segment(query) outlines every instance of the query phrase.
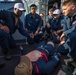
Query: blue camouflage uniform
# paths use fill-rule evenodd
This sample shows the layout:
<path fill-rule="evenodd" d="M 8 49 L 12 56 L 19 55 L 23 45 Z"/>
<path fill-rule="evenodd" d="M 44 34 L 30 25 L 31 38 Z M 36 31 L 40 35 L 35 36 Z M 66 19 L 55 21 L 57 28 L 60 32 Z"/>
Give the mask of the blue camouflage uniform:
<path fill-rule="evenodd" d="M 57 50 L 59 51 L 57 52 L 60 52 L 62 54 L 67 54 L 68 56 L 74 58 L 72 59 L 76 59 L 76 49 L 75 51 L 76 47 L 76 13 L 74 13 L 73 17 L 72 15 L 70 22 L 71 20 L 70 25 L 70 27 L 63 32 L 67 37 L 64 44 L 59 46 Z M 69 22 L 69 21 L 68 20 L 68 22 Z M 75 22 L 75 23 L 74 24 L 74 22 Z"/>
<path fill-rule="evenodd" d="M 8 27 L 10 31 L 9 33 L 5 32 L 4 30 L 0 29 L 0 46 L 2 46 L 3 51 L 6 53 L 7 52 L 9 47 L 12 48 L 14 48 L 16 46 L 15 43 L 14 38 L 13 40 L 12 34 L 15 33 L 16 30 L 18 29 L 21 34 L 25 36 L 29 36 L 28 35 L 25 31 L 23 27 L 23 24 L 21 20 L 20 19 L 19 17 L 17 24 L 15 26 L 15 16 L 14 12 L 12 12 L 5 10 L 0 10 L 0 19 L 4 21 L 6 26 L 8 26 Z"/>
<path fill-rule="evenodd" d="M 28 13 L 25 17 L 25 21 L 24 19 L 25 23 L 25 28 L 29 29 L 28 30 L 28 34 L 31 33 L 35 34 L 35 33 L 37 30 L 39 26 L 41 28 L 43 25 L 42 26 L 42 21 L 41 17 L 37 14 L 35 14 L 34 18 L 30 12 L 29 15 Z M 27 42 L 30 43 L 38 42 L 43 35 L 43 32 L 41 31 L 40 30 L 38 35 L 33 38 L 35 39 L 33 39 L 29 37 L 27 37 Z"/>

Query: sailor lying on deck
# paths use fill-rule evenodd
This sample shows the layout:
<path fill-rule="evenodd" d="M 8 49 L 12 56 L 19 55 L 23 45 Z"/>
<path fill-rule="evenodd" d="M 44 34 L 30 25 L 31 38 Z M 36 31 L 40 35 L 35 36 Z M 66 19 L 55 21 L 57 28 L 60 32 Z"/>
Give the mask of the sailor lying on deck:
<path fill-rule="evenodd" d="M 44 41 L 40 43 L 36 49 L 37 50 L 34 50 L 30 52 L 24 56 L 21 57 L 21 59 L 20 63 L 16 66 L 15 71 L 15 75 L 42 75 L 40 74 L 45 75 L 43 74 L 47 75 L 50 75 L 53 70 L 55 69 L 58 64 L 60 60 L 60 55 L 55 52 L 54 48 L 54 44 L 51 42 L 50 41 L 46 43 L 45 41 Z M 48 58 L 52 57 L 51 58 L 51 59 Z"/>

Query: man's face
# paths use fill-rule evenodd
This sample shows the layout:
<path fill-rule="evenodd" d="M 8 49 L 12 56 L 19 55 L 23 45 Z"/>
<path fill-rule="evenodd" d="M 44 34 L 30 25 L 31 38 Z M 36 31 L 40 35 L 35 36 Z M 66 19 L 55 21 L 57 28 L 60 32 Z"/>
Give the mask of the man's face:
<path fill-rule="evenodd" d="M 49 15 L 53 16 L 53 9 L 49 9 Z"/>
<path fill-rule="evenodd" d="M 74 11 L 74 6 L 72 5 L 65 5 L 67 6 L 62 6 L 62 11 L 65 16 L 72 16 Z"/>
<path fill-rule="evenodd" d="M 60 15 L 61 14 L 54 14 L 53 16 L 55 19 L 59 19 Z"/>
<path fill-rule="evenodd" d="M 31 13 L 34 14 L 36 13 L 36 7 L 31 7 L 30 10 Z"/>
<path fill-rule="evenodd" d="M 23 11 L 19 11 L 21 10 L 15 8 L 14 11 L 15 15 L 18 17 L 20 17 L 21 16 Z"/>
<path fill-rule="evenodd" d="M 40 14 L 41 18 L 44 18 L 44 14 L 40 13 L 42 14 Z"/>

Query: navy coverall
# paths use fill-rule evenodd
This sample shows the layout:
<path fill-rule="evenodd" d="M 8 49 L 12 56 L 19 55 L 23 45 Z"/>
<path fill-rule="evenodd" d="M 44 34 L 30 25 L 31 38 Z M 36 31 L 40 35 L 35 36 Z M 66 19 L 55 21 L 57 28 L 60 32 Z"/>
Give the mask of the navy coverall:
<path fill-rule="evenodd" d="M 30 13 L 25 16 L 25 21 L 24 19 L 25 23 L 25 28 L 28 29 L 28 33 L 33 33 L 34 35 L 37 30 L 39 26 L 41 28 L 43 25 L 42 26 L 42 21 L 41 17 L 37 14 L 35 14 L 34 18 L 33 15 Z M 42 32 L 38 32 L 40 33 L 33 38 L 35 39 L 33 39 L 29 37 L 27 37 L 27 42 L 30 43 L 38 42 L 43 35 L 43 32 L 41 31 Z"/>
<path fill-rule="evenodd" d="M 25 36 L 29 36 L 28 35 L 25 31 L 23 27 L 23 24 L 21 20 L 20 19 L 19 17 L 17 24 L 15 26 L 15 16 L 14 12 L 12 12 L 5 10 L 0 10 L 0 19 L 4 20 L 5 21 L 5 25 L 8 26 L 8 27 L 10 31 L 9 33 L 5 32 L 4 30 L 0 29 L 0 46 L 2 46 L 2 48 L 4 52 L 4 53 L 8 52 L 8 48 L 14 48 L 15 46 L 15 42 L 12 36 L 13 32 L 14 34 L 17 29 L 18 29 L 21 34 Z"/>
<path fill-rule="evenodd" d="M 60 60 L 60 56 L 57 54 L 55 54 L 55 51 L 53 46 L 49 44 L 48 44 L 44 41 L 42 42 L 37 46 L 36 50 L 41 51 L 39 52 L 44 52 L 46 56 L 49 60 L 47 61 L 45 57 L 41 58 L 43 59 L 38 59 L 35 63 L 38 67 L 39 71 L 39 75 L 45 75 L 43 74 L 48 75 L 50 75 L 53 70 L 55 70 L 55 69 L 58 64 Z M 36 67 L 33 63 L 33 75 L 37 75 Z M 48 58 L 52 57 L 51 58 L 51 59 Z"/>
<path fill-rule="evenodd" d="M 55 31 L 57 31 L 63 29 L 63 26 L 64 16 L 60 16 L 57 22 L 56 19 L 53 19 L 51 23 L 51 27 L 52 33 Z M 53 34 L 53 42 L 55 43 L 59 43 L 60 42 L 57 38 L 57 36 Z M 61 32 L 57 35 L 59 36 L 63 33 Z"/>

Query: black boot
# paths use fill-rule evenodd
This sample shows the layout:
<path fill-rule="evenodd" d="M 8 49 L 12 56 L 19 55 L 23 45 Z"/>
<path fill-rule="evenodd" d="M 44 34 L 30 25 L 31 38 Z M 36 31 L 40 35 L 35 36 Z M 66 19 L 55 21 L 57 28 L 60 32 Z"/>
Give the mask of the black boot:
<path fill-rule="evenodd" d="M 5 48 L 7 49 L 3 48 L 2 50 L 5 56 L 5 57 L 6 60 L 10 60 L 11 58 L 11 57 L 10 53 L 9 48 Z"/>
<path fill-rule="evenodd" d="M 3 53 L 5 54 L 5 58 L 6 60 L 10 60 L 11 58 L 10 52 L 5 52 L 7 53 Z"/>

